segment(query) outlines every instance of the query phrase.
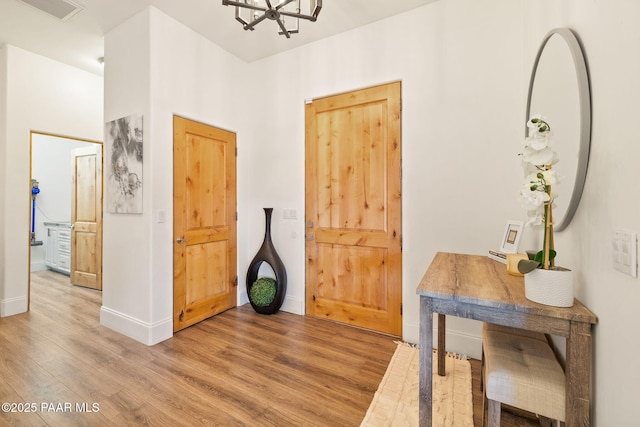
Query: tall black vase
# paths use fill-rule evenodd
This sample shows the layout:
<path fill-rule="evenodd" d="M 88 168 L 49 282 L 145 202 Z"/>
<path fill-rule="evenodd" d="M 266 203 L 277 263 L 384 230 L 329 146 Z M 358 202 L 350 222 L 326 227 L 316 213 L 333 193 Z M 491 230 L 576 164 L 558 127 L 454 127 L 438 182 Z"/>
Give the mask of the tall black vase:
<path fill-rule="evenodd" d="M 273 208 L 263 208 L 265 212 L 265 233 L 264 240 L 261 247 L 250 264 L 248 269 L 246 281 L 247 295 L 251 296 L 251 289 L 258 277 L 258 272 L 263 261 L 270 265 L 275 274 L 276 286 L 276 293 L 272 302 L 266 306 L 258 306 L 249 298 L 250 303 L 256 312 L 263 314 L 273 314 L 277 312 L 283 303 L 286 291 L 287 279 L 285 266 L 276 251 L 271 238 L 271 219 Z"/>

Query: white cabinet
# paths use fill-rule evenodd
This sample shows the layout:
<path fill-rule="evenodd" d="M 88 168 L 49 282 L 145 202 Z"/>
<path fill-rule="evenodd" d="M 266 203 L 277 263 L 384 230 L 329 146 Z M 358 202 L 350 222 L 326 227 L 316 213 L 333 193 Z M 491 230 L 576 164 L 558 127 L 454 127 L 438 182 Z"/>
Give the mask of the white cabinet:
<path fill-rule="evenodd" d="M 71 228 L 71 224 L 67 223 L 57 223 L 45 222 L 44 224 L 47 229 L 46 244 L 46 264 L 47 268 L 69 275 L 70 274 L 71 248 L 70 240 Z"/>

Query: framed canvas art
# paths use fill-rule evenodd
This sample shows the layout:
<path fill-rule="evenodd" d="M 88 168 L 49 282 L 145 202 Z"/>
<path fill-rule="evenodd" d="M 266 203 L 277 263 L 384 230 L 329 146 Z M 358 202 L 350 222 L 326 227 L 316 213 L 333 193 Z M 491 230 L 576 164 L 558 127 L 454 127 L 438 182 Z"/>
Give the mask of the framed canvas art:
<path fill-rule="evenodd" d="M 143 180 L 143 115 L 132 115 L 108 122 L 105 126 L 105 202 L 108 213 L 139 214 L 143 212 L 142 194 Z"/>

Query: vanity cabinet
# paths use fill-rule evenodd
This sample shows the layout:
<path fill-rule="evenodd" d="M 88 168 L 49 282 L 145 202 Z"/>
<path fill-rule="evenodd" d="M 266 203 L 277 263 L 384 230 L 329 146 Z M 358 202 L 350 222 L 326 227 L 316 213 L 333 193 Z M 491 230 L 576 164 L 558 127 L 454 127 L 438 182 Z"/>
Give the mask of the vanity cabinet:
<path fill-rule="evenodd" d="M 45 222 L 44 224 L 47 230 L 46 243 L 46 267 L 52 270 L 68 275 L 70 274 L 71 252 L 71 224 L 67 223 L 55 223 Z"/>

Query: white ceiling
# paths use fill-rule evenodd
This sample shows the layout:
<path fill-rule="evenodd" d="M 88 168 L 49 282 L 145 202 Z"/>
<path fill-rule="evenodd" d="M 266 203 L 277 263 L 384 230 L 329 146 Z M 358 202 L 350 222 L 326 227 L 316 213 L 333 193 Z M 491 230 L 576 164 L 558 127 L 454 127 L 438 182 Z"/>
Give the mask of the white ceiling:
<path fill-rule="evenodd" d="M 222 0 L 71 0 L 85 9 L 64 22 L 17 0 L 0 0 L 0 45 L 10 44 L 101 75 L 102 69 L 96 58 L 103 56 L 104 35 L 135 14 L 151 5 L 184 24 L 236 56 L 248 62 L 262 58 L 361 26 L 436 1 L 432 0 L 324 0 L 322 10 L 316 23 L 300 20 L 300 33 L 292 35 L 290 39 L 278 35 L 277 22 L 266 20 L 257 25 L 255 31 L 244 31 L 240 23 L 235 20 L 235 7 L 222 6 Z"/>

